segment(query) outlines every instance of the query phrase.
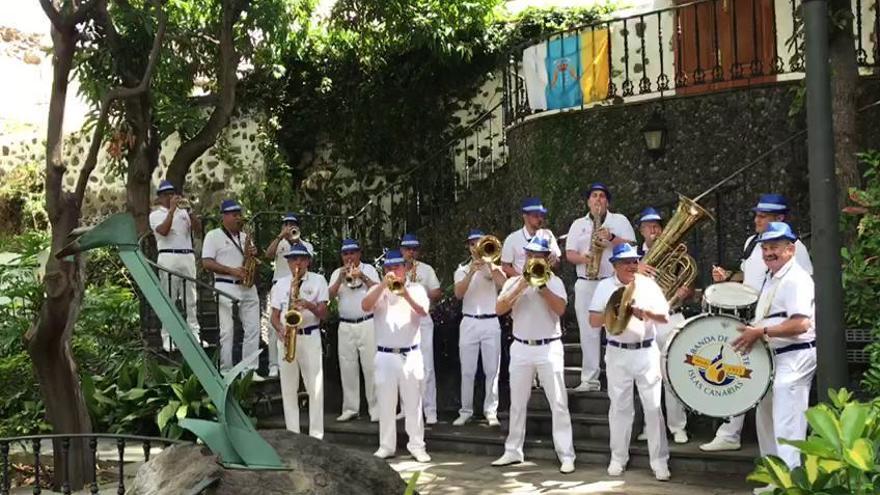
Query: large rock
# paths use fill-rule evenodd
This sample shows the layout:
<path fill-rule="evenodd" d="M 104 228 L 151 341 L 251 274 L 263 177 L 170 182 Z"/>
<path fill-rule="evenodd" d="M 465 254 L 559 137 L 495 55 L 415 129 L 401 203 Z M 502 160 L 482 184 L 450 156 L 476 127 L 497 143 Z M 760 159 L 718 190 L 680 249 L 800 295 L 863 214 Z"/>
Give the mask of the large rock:
<path fill-rule="evenodd" d="M 200 484 L 212 479 L 217 480 L 203 493 L 228 495 L 307 494 L 404 494 L 406 486 L 400 475 L 384 462 L 366 453 L 351 450 L 283 430 L 270 430 L 260 432 L 266 440 L 275 447 L 282 459 L 291 469 L 284 471 L 261 471 L 224 468 L 207 448 L 195 445 L 178 445 L 170 447 L 139 468 L 130 492 L 137 495 L 181 494 L 192 493 Z"/>

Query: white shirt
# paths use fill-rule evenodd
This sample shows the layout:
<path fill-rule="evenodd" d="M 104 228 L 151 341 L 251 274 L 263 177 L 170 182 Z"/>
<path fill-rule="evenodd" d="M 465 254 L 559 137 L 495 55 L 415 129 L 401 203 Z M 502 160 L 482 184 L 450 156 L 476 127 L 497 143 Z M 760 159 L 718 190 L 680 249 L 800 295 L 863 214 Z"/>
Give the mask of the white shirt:
<path fill-rule="evenodd" d="M 810 329 L 804 333 L 791 337 L 770 337 L 769 342 L 772 349 L 800 342 L 808 342 L 815 340 L 814 299 L 814 283 L 812 277 L 799 263 L 792 259 L 775 274 L 767 274 L 756 308 L 755 319 L 753 326 L 758 327 L 772 326 L 778 324 L 795 315 L 802 315 L 808 317 L 811 322 Z M 778 313 L 785 313 L 785 316 L 766 317 Z"/>
<path fill-rule="evenodd" d="M 495 307 L 497 299 L 498 291 L 488 265 L 484 265 L 472 278 L 464 295 L 462 309 L 463 314 L 474 315 L 480 315 L 495 314 Z M 469 271 L 469 263 L 458 267 L 454 274 L 454 281 L 456 284 L 467 278 Z"/>
<path fill-rule="evenodd" d="M 653 313 L 669 315 L 669 306 L 661 288 L 650 278 L 636 273 L 635 278 L 635 290 L 633 296 L 633 306 Z M 633 316 L 629 320 L 627 326 L 621 334 L 614 336 L 608 336 L 609 339 L 624 343 L 635 343 L 656 337 L 658 326 L 662 324 L 653 320 L 645 321 Z M 589 307 L 589 311 L 595 313 L 604 313 L 607 304 L 614 292 L 624 285 L 616 275 L 600 281 L 597 286 Z"/>
<path fill-rule="evenodd" d="M 325 303 L 329 300 L 328 285 L 324 277 L 317 273 L 313 272 L 307 272 L 301 282 L 299 294 L 299 299 L 305 301 L 316 303 Z M 284 320 L 284 315 L 289 309 L 288 305 L 290 297 L 291 283 L 293 279 L 292 275 L 278 280 L 276 284 L 272 287 L 270 295 L 272 308 L 280 310 L 282 323 Z M 302 312 L 303 319 L 300 328 L 304 328 L 320 324 L 320 321 L 315 314 L 308 310 L 303 309 Z"/>
<path fill-rule="evenodd" d="M 404 298 L 384 290 L 373 309 L 376 341 L 377 346 L 396 348 L 410 347 L 420 343 L 420 333 L 419 328 L 422 317 L 416 312 Z M 420 284 L 407 281 L 406 285 L 411 297 L 416 303 L 424 308 L 428 308 L 429 302 L 427 292 Z"/>
<path fill-rule="evenodd" d="M 246 245 L 247 234 L 243 231 L 236 234 L 230 234 L 232 238 L 228 237 L 221 227 L 210 231 L 205 236 L 202 249 L 202 259 L 211 259 L 223 265 L 234 268 L 243 266 L 244 260 L 243 250 L 245 249 Z M 233 280 L 237 280 L 237 278 L 227 274 L 215 274 L 215 277 L 225 278 Z"/>
<path fill-rule="evenodd" d="M 523 227 L 507 236 L 502 245 L 501 263 L 511 263 L 517 273 L 521 274 L 525 266 L 526 256 L 524 249 L 533 236 L 529 236 L 528 231 Z M 535 235 L 540 237 L 549 239 L 550 243 L 551 254 L 560 257 L 561 252 L 554 234 L 548 229 L 538 229 Z"/>
<path fill-rule="evenodd" d="M 513 321 L 513 335 L 524 340 L 529 340 L 559 337 L 562 335 L 559 315 L 552 311 L 536 288 L 530 286 L 521 294 L 512 307 L 511 314 Z M 554 294 L 566 300 L 567 296 L 563 281 L 553 273 L 546 287 Z M 522 276 L 517 276 L 507 280 L 502 288 L 499 298 L 512 291 Z"/>
<path fill-rule="evenodd" d="M 290 243 L 285 239 L 281 239 L 276 247 L 274 266 L 273 282 L 285 277 L 290 276 L 291 274 L 287 260 L 284 255 L 288 253 L 291 247 Z M 314 254 L 313 245 L 307 241 L 301 239 L 299 242 L 305 246 L 310 253 Z"/>
<path fill-rule="evenodd" d="M 160 206 L 150 213 L 149 218 L 150 226 L 154 233 L 158 250 L 172 249 L 174 250 L 193 249 L 191 234 L 191 223 L 189 215 L 185 210 L 176 208 L 168 234 L 163 236 L 156 231 L 157 227 L 163 223 L 168 215 L 169 209 L 162 206 Z"/>
<path fill-rule="evenodd" d="M 426 290 L 426 292 L 440 288 L 440 282 L 433 267 L 430 265 L 421 261 L 416 261 L 414 279 L 412 271 L 407 270 L 407 279 L 423 286 Z"/>
<path fill-rule="evenodd" d="M 741 262 L 741 270 L 743 273 L 743 283 L 757 291 L 760 291 L 766 274 L 768 270 L 766 265 L 763 260 L 760 243 L 757 243 L 748 258 Z M 803 243 L 799 239 L 795 243 L 795 258 L 800 266 L 811 276 L 813 270 L 809 252 Z M 752 235 L 746 241 L 743 250 L 746 249 L 751 241 L 756 236 Z"/>
<path fill-rule="evenodd" d="M 337 294 L 340 303 L 338 308 L 340 317 L 347 319 L 359 319 L 369 314 L 362 310 L 361 304 L 368 291 L 368 286 L 362 282 L 360 287 L 353 289 L 347 286 L 343 279 Z M 360 262 L 359 268 L 364 275 L 370 280 L 376 283 L 380 282 L 377 270 L 371 265 Z M 344 276 L 343 271 L 345 267 L 340 267 L 333 271 L 330 278 L 330 286 L 334 285 L 339 278 Z"/>
<path fill-rule="evenodd" d="M 592 251 L 593 222 L 589 216 L 585 216 L 576 219 L 572 224 L 567 235 L 566 249 L 583 254 Z M 632 226 L 626 216 L 617 213 L 607 212 L 605 219 L 601 226 L 607 229 L 617 237 L 631 241 L 635 240 L 635 233 Z M 602 252 L 598 275 L 599 279 L 607 278 L 614 274 L 614 270 L 610 260 L 613 254 L 613 246 L 609 245 Z M 577 264 L 576 269 L 577 277 L 586 277 L 586 264 Z"/>

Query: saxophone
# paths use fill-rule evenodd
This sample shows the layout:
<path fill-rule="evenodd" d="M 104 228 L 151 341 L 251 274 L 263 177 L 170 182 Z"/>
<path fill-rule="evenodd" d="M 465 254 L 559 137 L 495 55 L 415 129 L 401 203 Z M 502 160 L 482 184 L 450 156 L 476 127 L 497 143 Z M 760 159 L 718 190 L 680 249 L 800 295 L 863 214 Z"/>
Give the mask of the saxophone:
<path fill-rule="evenodd" d="M 286 330 L 284 345 L 285 350 L 283 359 L 287 362 L 293 362 L 296 355 L 296 347 L 297 329 L 301 326 L 303 319 L 303 314 L 293 307 L 298 299 L 302 280 L 302 271 L 298 267 L 292 277 L 290 288 L 290 295 L 288 303 L 288 310 L 284 316 L 284 323 Z"/>
<path fill-rule="evenodd" d="M 253 238 L 253 234 L 252 230 L 245 230 L 246 240 L 244 248 L 244 260 L 243 267 L 245 274 L 242 280 L 242 286 L 249 288 L 254 286 L 256 280 L 257 270 L 260 261 L 258 257 L 250 254 L 254 245 Z"/>
<path fill-rule="evenodd" d="M 598 280 L 602 254 L 605 248 L 598 236 L 598 231 L 602 228 L 602 224 L 607 213 L 603 211 L 598 214 L 590 213 L 593 228 L 591 239 L 590 262 L 586 267 L 586 277 L 591 280 Z"/>
<path fill-rule="evenodd" d="M 414 259 L 413 259 L 411 268 L 410 268 L 408 276 L 409 276 L 409 280 L 414 283 L 417 282 L 417 269 L 418 261 Z"/>

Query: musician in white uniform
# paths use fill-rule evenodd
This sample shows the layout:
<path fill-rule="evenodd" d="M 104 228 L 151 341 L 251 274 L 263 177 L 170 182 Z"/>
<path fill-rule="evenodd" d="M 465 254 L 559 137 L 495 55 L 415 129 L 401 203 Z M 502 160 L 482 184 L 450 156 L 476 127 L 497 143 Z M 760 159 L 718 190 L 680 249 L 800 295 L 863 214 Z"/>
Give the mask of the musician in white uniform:
<path fill-rule="evenodd" d="M 756 248 L 758 243 L 758 236 L 765 232 L 771 222 L 783 222 L 790 211 L 784 196 L 777 194 L 761 194 L 758 203 L 752 210 L 754 214 L 755 235 L 751 236 L 746 240 L 740 266 L 742 274 L 742 283 L 756 292 L 760 291 L 767 269 L 762 257 L 761 250 Z M 741 432 L 744 424 L 745 414 L 733 418 L 719 427 L 713 440 L 700 446 L 700 450 L 711 451 L 738 450 L 741 446 Z M 812 274 L 812 265 L 807 247 L 798 239 L 795 243 L 795 260 L 808 274 Z M 720 267 L 714 266 L 712 274 L 714 282 L 721 282 L 730 280 L 738 274 Z"/>
<path fill-rule="evenodd" d="M 609 416 L 611 459 L 607 471 L 610 476 L 621 476 L 629 459 L 629 448 L 634 414 L 633 383 L 635 383 L 644 409 L 650 464 L 657 480 L 666 481 L 670 478 L 668 466 L 669 453 L 661 407 L 662 381 L 660 352 L 656 340 L 658 326 L 668 322 L 669 306 L 661 288 L 650 278 L 637 273 L 640 256 L 634 246 L 622 244 L 614 247 L 611 260 L 616 274 L 599 283 L 589 309 L 591 324 L 596 327 L 603 325 L 606 306 L 612 295 L 617 289 L 632 283 L 636 284 L 632 299 L 632 314 L 623 332 L 618 335 L 608 335 L 605 359 L 610 403 Z"/>
<path fill-rule="evenodd" d="M 521 274 L 527 257 L 524 248 L 535 236 L 547 239 L 550 247 L 550 263 L 556 265 L 561 254 L 556 238 L 551 230 L 543 227 L 547 211 L 539 198 L 531 197 L 523 200 L 521 208 L 523 227 L 513 232 L 506 237 L 502 245 L 501 264 L 506 277 L 513 277 Z"/>
<path fill-rule="evenodd" d="M 285 256 L 293 245 L 298 242 L 303 245 L 314 255 L 313 245 L 302 239 L 299 220 L 294 213 L 288 212 L 282 218 L 281 230 L 265 251 L 265 257 L 273 262 L 273 270 L 272 287 L 282 278 L 291 274 Z M 268 368 L 270 377 L 278 376 L 277 334 L 270 328 L 271 300 L 266 312 L 268 352 Z M 295 230 L 297 235 L 292 235 Z"/>
<path fill-rule="evenodd" d="M 436 303 L 442 295 L 439 280 L 434 269 L 430 265 L 419 260 L 421 244 L 415 234 L 405 234 L 402 238 L 400 244 L 400 250 L 407 264 L 407 278 L 411 281 L 422 285 L 425 289 L 431 303 Z M 420 326 L 422 359 L 424 360 L 425 372 L 423 387 L 423 405 L 426 425 L 437 424 L 436 380 L 434 368 L 434 360 L 433 339 L 434 323 L 429 313 L 422 318 Z"/>
<path fill-rule="evenodd" d="M 338 268 L 331 274 L 329 292 L 331 298 L 339 298 L 338 354 L 343 395 L 342 413 L 336 420 L 341 422 L 348 421 L 356 417 L 360 409 L 360 382 L 359 369 L 363 371 L 366 398 L 371 421 L 376 423 L 379 419 L 374 388 L 374 363 L 376 350 L 373 320 L 373 314 L 363 311 L 361 304 L 369 288 L 380 282 L 378 272 L 373 266 L 361 262 L 361 248 L 355 239 L 344 239 L 341 248 L 343 266 Z M 360 357 L 360 368 L 357 362 Z"/>
<path fill-rule="evenodd" d="M 590 326 L 588 308 L 600 280 L 612 276 L 614 271 L 609 260 L 614 246 L 635 241 L 635 234 L 629 221 L 624 215 L 608 211 L 611 195 L 606 185 L 597 182 L 590 185 L 586 192 L 588 208 L 587 215 L 576 219 L 572 224 L 568 232 L 566 244 L 566 259 L 576 266 L 577 280 L 575 284 L 575 311 L 578 324 L 582 356 L 581 383 L 573 390 L 577 392 L 599 391 L 601 331 L 601 327 Z M 595 277 L 589 277 L 587 268 L 593 261 L 594 223 L 600 227 L 595 233 L 597 244 L 603 246 L 598 271 Z"/>
<path fill-rule="evenodd" d="M 379 449 L 373 454 L 382 459 L 394 456 L 397 443 L 395 411 L 399 394 L 405 416 L 405 428 L 409 438 L 407 449 L 419 463 L 432 460 L 425 450 L 421 387 L 425 373 L 425 369 L 420 348 L 420 325 L 423 318 L 428 315 L 429 301 L 427 293 L 423 286 L 406 278 L 407 270 L 403 256 L 399 250 L 388 250 L 384 262 L 386 278 L 383 282 L 372 286 L 362 301 L 362 310 L 367 313 L 373 313 L 377 348 L 375 359 L 375 387 L 379 413 Z M 401 280 L 406 280 L 400 294 L 393 293 L 388 289 L 389 276 Z"/>
<path fill-rule="evenodd" d="M 503 285 L 506 278 L 500 266 L 489 264 L 476 257 L 474 250 L 485 234 L 479 230 L 470 230 L 466 242 L 472 258 L 470 262 L 459 266 L 454 275 L 455 286 L 454 290 L 456 298 L 462 300 L 462 319 L 460 324 L 459 349 L 461 368 L 461 407 L 458 418 L 452 424 L 456 426 L 461 426 L 468 422 L 473 414 L 473 397 L 478 358 L 482 357 L 482 365 L 485 378 L 485 396 L 483 406 L 484 416 L 490 426 L 500 426 L 497 416 L 498 402 L 498 380 L 501 352 L 501 330 L 495 307 L 498 291 Z"/>
<path fill-rule="evenodd" d="M 791 469 L 800 465 L 800 453 L 797 448 L 780 443 L 778 439 L 805 440 L 808 424 L 806 418 L 811 382 L 817 366 L 815 345 L 814 286 L 812 278 L 795 259 L 797 238 L 789 225 L 783 222 L 773 222 L 759 237 L 761 252 L 768 271 L 762 286 L 753 323 L 742 328 L 740 337 L 733 343 L 735 350 L 748 351 L 757 339 L 766 338 L 774 354 L 774 377 L 771 389 L 757 406 L 756 424 L 761 456 L 778 455 Z"/>
<path fill-rule="evenodd" d="M 666 425 L 676 443 L 682 444 L 688 442 L 688 437 L 686 431 L 687 417 L 685 407 L 677 398 L 671 388 L 663 381 Z M 637 224 L 644 243 L 637 249 L 638 254 L 643 257 L 653 246 L 656 240 L 663 231 L 662 218 L 656 209 L 649 207 L 641 212 Z M 661 353 L 665 350 L 668 339 L 677 326 L 686 320 L 680 311 L 675 311 L 670 314 L 668 323 L 657 325 L 657 343 Z M 689 297 L 693 292 L 690 287 L 680 287 L 677 292 L 678 300 L 683 301 Z M 643 264 L 639 267 L 644 275 L 654 277 L 656 271 L 651 267 Z M 647 432 L 643 430 L 636 439 L 642 441 L 647 440 Z"/>
<path fill-rule="evenodd" d="M 151 212 L 149 218 L 150 226 L 154 233 L 158 251 L 157 264 L 172 271 L 193 278 L 197 277 L 192 238 L 192 231 L 201 231 L 201 221 L 189 211 L 178 207 L 181 197 L 176 192 L 174 185 L 169 180 L 162 180 L 157 190 L 159 206 Z M 174 276 L 170 277 L 166 271 L 160 271 L 159 276 L 161 285 L 173 303 L 180 297 L 183 301 L 188 325 L 195 338 L 199 340 L 200 325 L 197 316 L 197 291 L 196 284 Z M 167 330 L 163 325 L 161 333 L 164 350 L 170 351 L 170 342 Z"/>
<path fill-rule="evenodd" d="M 506 281 L 497 300 L 495 310 L 498 315 L 512 311 L 514 341 L 510 348 L 510 425 L 504 453 L 500 458 L 492 462 L 492 466 L 504 466 L 522 462 L 527 410 L 533 377 L 538 374 L 552 413 L 553 442 L 562 473 L 570 473 L 574 471 L 575 454 L 571 421 L 564 378 L 564 352 L 560 316 L 564 314 L 567 298 L 563 281 L 552 273 L 546 285 L 535 288 L 521 275 L 514 276 Z M 551 252 L 551 245 L 548 239 L 535 236 L 524 248 L 528 258 L 538 257 L 548 259 Z"/>
<path fill-rule="evenodd" d="M 250 360 L 247 369 L 256 371 L 258 365 L 260 329 L 260 305 L 256 286 L 248 287 L 242 286 L 242 279 L 245 275 L 244 267 L 245 253 L 248 249 L 247 234 L 242 231 L 243 221 L 241 215 L 242 207 L 234 200 L 225 200 L 221 202 L 222 226 L 207 233 L 204 239 L 202 251 L 202 264 L 205 269 L 214 273 L 214 284 L 215 288 L 239 299 L 238 306 L 240 318 L 244 332 L 242 347 L 242 360 Z M 232 300 L 221 295 L 218 299 L 218 316 L 220 331 L 220 366 L 223 371 L 231 369 L 233 365 L 232 359 L 233 329 Z M 257 256 L 256 245 L 251 245 L 248 256 Z"/>
<path fill-rule="evenodd" d="M 300 424 L 298 400 L 299 379 L 301 373 L 308 396 L 309 406 L 309 435 L 322 440 L 324 432 L 323 420 L 324 404 L 323 367 L 320 322 L 327 317 L 328 286 L 324 277 L 317 273 L 308 271 L 312 254 L 303 244 L 297 243 L 285 255 L 291 275 L 279 279 L 272 289 L 270 297 L 272 310 L 271 323 L 277 335 L 277 353 L 285 355 L 287 332 L 296 331 L 296 350 L 292 363 L 282 359 L 279 364 L 285 424 L 289 431 L 300 433 Z M 302 314 L 302 322 L 295 330 L 284 325 L 284 315 L 289 311 L 293 277 L 297 271 L 303 274 L 300 279 L 299 292 L 292 306 Z"/>

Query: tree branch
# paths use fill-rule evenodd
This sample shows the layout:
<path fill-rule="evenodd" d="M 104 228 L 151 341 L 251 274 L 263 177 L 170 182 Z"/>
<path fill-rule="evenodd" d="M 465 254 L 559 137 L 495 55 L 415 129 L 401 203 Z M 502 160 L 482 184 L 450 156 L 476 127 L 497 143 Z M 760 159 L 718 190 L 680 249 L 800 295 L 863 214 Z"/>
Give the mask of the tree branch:
<path fill-rule="evenodd" d="M 153 71 L 157 63 L 167 24 L 167 16 L 164 10 L 160 8 L 157 10 L 158 22 L 158 27 L 143 76 L 136 87 L 118 87 L 111 90 L 102 97 L 101 108 L 98 121 L 92 138 L 88 154 L 79 175 L 75 192 L 75 197 L 81 206 L 89 178 L 96 165 L 98 155 L 107 123 L 109 119 L 109 112 L 111 104 L 116 100 L 129 98 L 143 94 L 149 87 Z"/>
<path fill-rule="evenodd" d="M 72 28 L 77 24 L 83 22 L 88 19 L 92 9 L 104 0 L 89 0 L 75 7 L 72 13 L 62 14 L 55 6 L 51 0 L 40 0 L 41 7 L 55 28 L 59 30 L 64 30 Z"/>

